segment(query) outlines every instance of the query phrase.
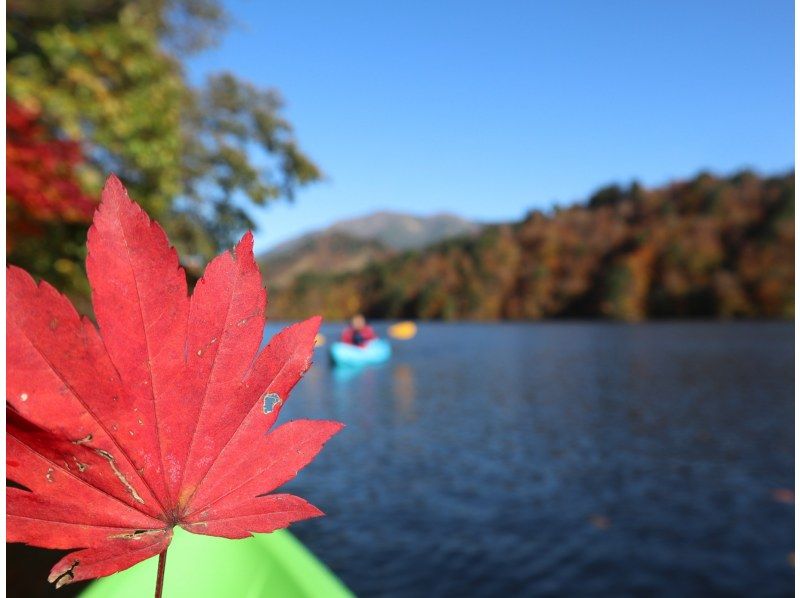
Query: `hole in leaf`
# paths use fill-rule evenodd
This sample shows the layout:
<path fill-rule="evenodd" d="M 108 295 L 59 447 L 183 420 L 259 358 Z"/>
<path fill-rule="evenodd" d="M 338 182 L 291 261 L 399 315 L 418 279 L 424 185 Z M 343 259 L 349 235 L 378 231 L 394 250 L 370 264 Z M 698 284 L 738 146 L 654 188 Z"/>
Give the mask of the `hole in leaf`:
<path fill-rule="evenodd" d="M 276 393 L 269 393 L 264 396 L 263 401 L 263 410 L 264 414 L 268 414 L 272 413 L 274 409 L 282 403 L 280 396 Z"/>

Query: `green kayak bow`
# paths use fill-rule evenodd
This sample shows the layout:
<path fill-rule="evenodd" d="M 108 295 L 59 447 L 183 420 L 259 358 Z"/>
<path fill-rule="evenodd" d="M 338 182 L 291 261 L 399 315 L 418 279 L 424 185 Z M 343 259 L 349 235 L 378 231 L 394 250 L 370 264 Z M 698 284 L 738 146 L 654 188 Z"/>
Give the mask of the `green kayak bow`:
<path fill-rule="evenodd" d="M 277 598 L 352 598 L 353 594 L 300 542 L 286 529 L 267 534 L 259 534 L 247 539 L 235 540 L 192 534 L 176 527 L 173 540 L 168 550 L 163 594 L 164 598 L 194 598 L 230 596 L 240 598 L 272 597 Z M 139 598 L 152 595 L 155 587 L 158 557 L 154 557 L 124 571 L 95 581 L 81 594 L 81 598 Z"/>

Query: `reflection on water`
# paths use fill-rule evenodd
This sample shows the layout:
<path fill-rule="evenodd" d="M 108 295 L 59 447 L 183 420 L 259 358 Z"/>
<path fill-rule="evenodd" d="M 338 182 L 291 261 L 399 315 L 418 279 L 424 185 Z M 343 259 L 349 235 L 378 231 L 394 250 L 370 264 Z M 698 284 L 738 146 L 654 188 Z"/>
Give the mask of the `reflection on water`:
<path fill-rule="evenodd" d="M 407 364 L 399 364 L 394 366 L 392 371 L 393 379 L 393 390 L 395 409 L 396 414 L 403 420 L 408 421 L 414 418 L 415 387 L 414 374 L 412 367 Z"/>
<path fill-rule="evenodd" d="M 352 365 L 333 365 L 330 370 L 333 381 L 338 385 L 342 385 L 352 379 L 362 375 L 365 369 L 368 369 L 368 366 Z"/>
<path fill-rule="evenodd" d="M 330 516 L 294 526 L 295 532 L 361 596 L 619 595 L 624 594 L 704 595 L 709 594 L 775 595 L 791 592 L 793 532 L 793 334 L 790 324 L 657 324 L 635 325 L 565 323 L 561 324 L 424 324 L 415 340 L 394 343 L 394 356 L 389 363 L 356 370 L 331 369 L 321 347 L 311 369 L 286 405 L 282 420 L 303 417 L 339 419 L 348 426 L 309 468 L 287 487 L 319 505 Z M 333 325 L 324 331 L 330 338 L 339 330 Z"/>

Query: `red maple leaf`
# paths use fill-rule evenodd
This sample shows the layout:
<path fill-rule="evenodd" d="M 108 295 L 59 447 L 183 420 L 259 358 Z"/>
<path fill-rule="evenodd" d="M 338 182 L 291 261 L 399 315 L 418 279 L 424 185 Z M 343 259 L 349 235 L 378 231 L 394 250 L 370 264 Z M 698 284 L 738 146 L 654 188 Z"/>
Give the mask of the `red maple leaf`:
<path fill-rule="evenodd" d="M 48 579 L 58 585 L 111 574 L 166 550 L 176 524 L 191 532 L 237 539 L 285 527 L 293 522 L 322 515 L 316 507 L 290 494 L 267 494 L 294 477 L 342 426 L 339 422 L 302 420 L 286 423 L 269 432 L 291 390 L 309 366 L 320 318 L 316 317 L 281 331 L 260 354 L 266 298 L 248 232 L 234 250 L 212 260 L 189 298 L 184 273 L 161 227 L 132 202 L 117 177 L 108 180 L 88 238 L 87 268 L 99 330 L 46 282 L 38 285 L 25 271 L 11 266 L 7 271 L 7 475 L 18 487 L 7 488 L 7 541 L 57 549 L 81 548 L 55 564 Z"/>

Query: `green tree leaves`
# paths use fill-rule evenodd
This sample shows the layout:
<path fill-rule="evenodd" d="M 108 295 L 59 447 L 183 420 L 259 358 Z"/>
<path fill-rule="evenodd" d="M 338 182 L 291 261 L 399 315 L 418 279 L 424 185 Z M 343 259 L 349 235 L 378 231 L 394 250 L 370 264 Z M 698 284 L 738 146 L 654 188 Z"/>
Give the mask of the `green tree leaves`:
<path fill-rule="evenodd" d="M 54 136 L 80 142 L 86 160 L 76 171 L 85 192 L 97 196 L 106 173 L 117 172 L 150 215 L 159 219 L 183 252 L 200 265 L 222 248 L 230 245 L 247 228 L 254 227 L 247 213 L 248 206 L 265 204 L 279 198 L 292 198 L 296 188 L 320 179 L 320 169 L 298 148 L 291 126 L 282 115 L 283 103 L 276 91 L 263 90 L 228 73 L 210 77 L 201 89 L 189 85 L 179 58 L 213 44 L 228 23 L 222 7 L 214 0 L 147 0 L 143 2 L 116 0 L 90 0 L 85 2 L 21 0 L 8 10 L 7 96 L 21 105 L 42 114 L 42 122 Z M 53 264 L 59 252 L 48 243 L 18 244 L 9 257 L 12 262 Z M 59 283 L 52 265 L 34 269 L 35 274 Z M 47 257 L 19 255 L 30 247 Z M 65 290 L 78 291 L 85 287 L 77 281 Z M 70 242 L 81 247 L 84 238 L 76 238 Z M 85 236 L 85 228 L 77 227 L 79 237 Z M 72 233 L 62 228 L 57 236 Z"/>

